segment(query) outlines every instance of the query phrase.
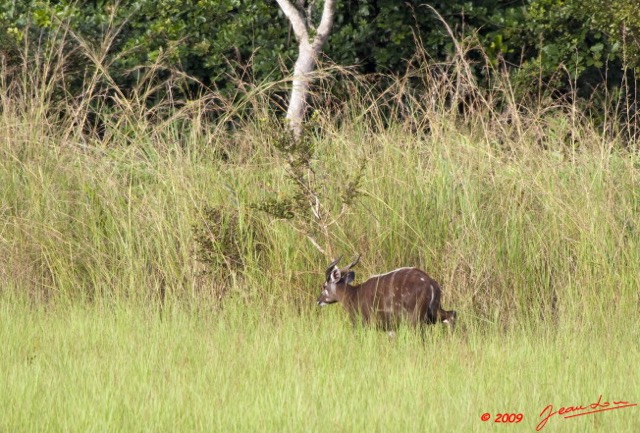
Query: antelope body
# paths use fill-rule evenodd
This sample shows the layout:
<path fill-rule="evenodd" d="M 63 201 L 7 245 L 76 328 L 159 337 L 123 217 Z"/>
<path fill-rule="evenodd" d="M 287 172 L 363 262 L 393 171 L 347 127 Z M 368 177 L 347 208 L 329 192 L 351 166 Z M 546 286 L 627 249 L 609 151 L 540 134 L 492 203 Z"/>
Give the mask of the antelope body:
<path fill-rule="evenodd" d="M 326 280 L 316 304 L 322 306 L 338 302 L 345 307 L 354 323 L 359 319 L 366 323 L 373 323 L 385 329 L 393 329 L 400 321 L 406 321 L 417 328 L 427 324 L 434 324 L 440 321 L 451 326 L 455 325 L 456 312 L 441 309 L 441 290 L 437 282 L 422 270 L 414 267 L 402 268 L 380 275 L 374 275 L 360 285 L 352 285 L 355 275 L 351 268 L 357 264 L 360 256 L 354 262 L 342 269 L 338 268 L 339 258 L 329 265 L 326 271 Z"/>

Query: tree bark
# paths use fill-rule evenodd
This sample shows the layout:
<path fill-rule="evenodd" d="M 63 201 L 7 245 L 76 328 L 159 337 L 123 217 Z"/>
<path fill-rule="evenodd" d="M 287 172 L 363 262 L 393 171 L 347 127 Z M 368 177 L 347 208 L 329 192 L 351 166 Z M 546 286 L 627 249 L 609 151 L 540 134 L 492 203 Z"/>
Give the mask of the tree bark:
<path fill-rule="evenodd" d="M 297 0 L 298 7 L 294 6 L 289 0 L 276 0 L 290 22 L 298 43 L 298 57 L 295 63 L 292 82 L 292 89 L 286 118 L 296 141 L 302 136 L 304 116 L 306 111 L 311 75 L 317 65 L 317 61 L 323 46 L 328 38 L 333 24 L 335 9 L 335 0 L 324 0 L 324 6 L 322 16 L 319 24 L 315 30 L 315 37 L 309 38 L 310 30 L 314 30 L 312 26 L 312 18 L 310 9 L 307 13 L 306 20 L 303 14 L 304 0 Z"/>

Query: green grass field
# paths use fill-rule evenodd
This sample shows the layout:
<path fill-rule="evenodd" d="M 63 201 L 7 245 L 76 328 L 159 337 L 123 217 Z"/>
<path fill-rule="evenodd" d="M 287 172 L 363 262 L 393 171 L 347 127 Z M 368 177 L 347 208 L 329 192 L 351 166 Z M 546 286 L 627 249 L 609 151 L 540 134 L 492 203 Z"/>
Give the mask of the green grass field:
<path fill-rule="evenodd" d="M 163 431 L 330 431 L 432 431 L 436 429 L 476 432 L 497 431 L 534 432 L 543 409 L 551 403 L 554 407 L 588 405 L 599 399 L 638 402 L 638 319 L 618 320 L 602 326 L 566 326 L 502 331 L 478 328 L 450 335 L 433 327 L 424 339 L 404 328 L 394 339 L 373 330 L 353 330 L 337 309 L 298 315 L 286 312 L 266 314 L 237 305 L 221 312 L 165 310 L 162 317 L 153 309 L 111 306 L 56 308 L 46 311 L 3 301 L 1 306 L 0 345 L 1 368 L 0 431 L 12 432 Z M 640 406 L 568 419 L 552 417 L 542 431 L 557 432 L 615 431 L 632 432 L 638 428 Z M 497 413 L 522 413 L 524 418 L 519 424 L 494 424 Z M 493 415 L 487 423 L 479 419 L 484 412 Z"/>
<path fill-rule="evenodd" d="M 63 68 L 52 68 L 0 79 L 0 414 L 0 432 L 28 432 L 392 431 L 534 432 L 544 408 L 588 406 L 599 401 L 640 403 L 640 297 L 640 157 L 637 146 L 608 124 L 596 127 L 570 105 L 498 110 L 488 104 L 465 116 L 449 106 L 456 78 L 433 90 L 440 103 L 408 98 L 401 80 L 391 86 L 384 100 L 363 92 L 344 104 L 332 101 L 312 114 L 313 131 L 305 148 L 283 146 L 267 101 L 271 85 L 254 88 L 236 102 L 226 101 L 225 116 L 210 112 L 211 98 L 147 108 L 144 93 L 107 99 L 95 80 L 81 101 L 61 94 Z M 402 266 L 420 266 L 444 287 L 443 307 L 459 311 L 459 326 L 451 335 L 441 326 L 430 327 L 424 338 L 405 328 L 394 338 L 373 329 L 353 329 L 341 307 L 315 308 L 326 265 L 336 256 L 362 254 L 355 281 Z M 640 429 L 640 407 L 636 406 L 565 419 L 559 414 L 551 417 L 542 432 L 631 432 Z M 498 413 L 524 414 L 519 424 L 493 422 Z"/>

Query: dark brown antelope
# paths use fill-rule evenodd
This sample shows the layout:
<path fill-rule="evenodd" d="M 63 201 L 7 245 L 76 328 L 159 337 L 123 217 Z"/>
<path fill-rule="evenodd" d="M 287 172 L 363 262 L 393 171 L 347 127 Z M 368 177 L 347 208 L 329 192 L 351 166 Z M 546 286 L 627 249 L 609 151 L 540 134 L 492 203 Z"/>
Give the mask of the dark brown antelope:
<path fill-rule="evenodd" d="M 321 293 L 317 300 L 318 305 L 323 306 L 337 302 L 341 303 L 348 312 L 354 325 L 359 318 L 364 323 L 372 323 L 386 330 L 393 329 L 399 322 L 404 320 L 416 327 L 421 327 L 426 324 L 434 324 L 440 321 L 452 327 L 455 325 L 456 312 L 443 310 L 441 306 L 441 290 L 436 281 L 423 271 L 414 267 L 401 268 L 384 274 L 371 276 L 368 280 L 359 285 L 351 285 L 356 275 L 351 269 L 358 263 L 360 255 L 352 263 L 343 269 L 338 268 L 339 258 L 329 265 L 326 271 L 326 279 Z"/>

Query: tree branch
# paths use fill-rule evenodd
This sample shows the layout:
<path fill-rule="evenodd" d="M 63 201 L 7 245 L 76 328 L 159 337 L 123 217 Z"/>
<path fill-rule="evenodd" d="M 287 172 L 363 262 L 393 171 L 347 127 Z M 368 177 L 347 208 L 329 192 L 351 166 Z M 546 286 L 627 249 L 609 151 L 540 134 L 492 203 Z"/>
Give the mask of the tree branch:
<path fill-rule="evenodd" d="M 324 0 L 324 6 L 321 21 L 317 29 L 316 35 L 313 42 L 314 49 L 320 50 L 328 38 L 333 24 L 335 8 L 335 0 Z"/>
<path fill-rule="evenodd" d="M 308 41 L 308 37 L 309 39 L 307 28 L 304 17 L 301 11 L 297 8 L 288 0 L 276 0 L 283 12 L 290 22 L 292 26 L 294 33 L 296 37 L 299 41 Z"/>
<path fill-rule="evenodd" d="M 307 98 L 309 91 L 310 75 L 316 67 L 316 62 L 324 44 L 328 38 L 333 24 L 336 4 L 336 0 L 324 0 L 324 6 L 320 23 L 312 41 L 309 36 L 309 30 L 314 28 L 311 15 L 305 18 L 305 13 L 312 15 L 312 10 L 317 0 L 310 0 L 308 3 L 302 0 L 276 0 L 285 15 L 289 20 L 298 41 L 298 57 L 294 66 L 291 95 L 286 118 L 289 122 L 289 126 L 297 141 L 303 133 L 302 126 L 307 105 Z M 307 11 L 295 6 L 307 4 L 311 8 Z"/>

